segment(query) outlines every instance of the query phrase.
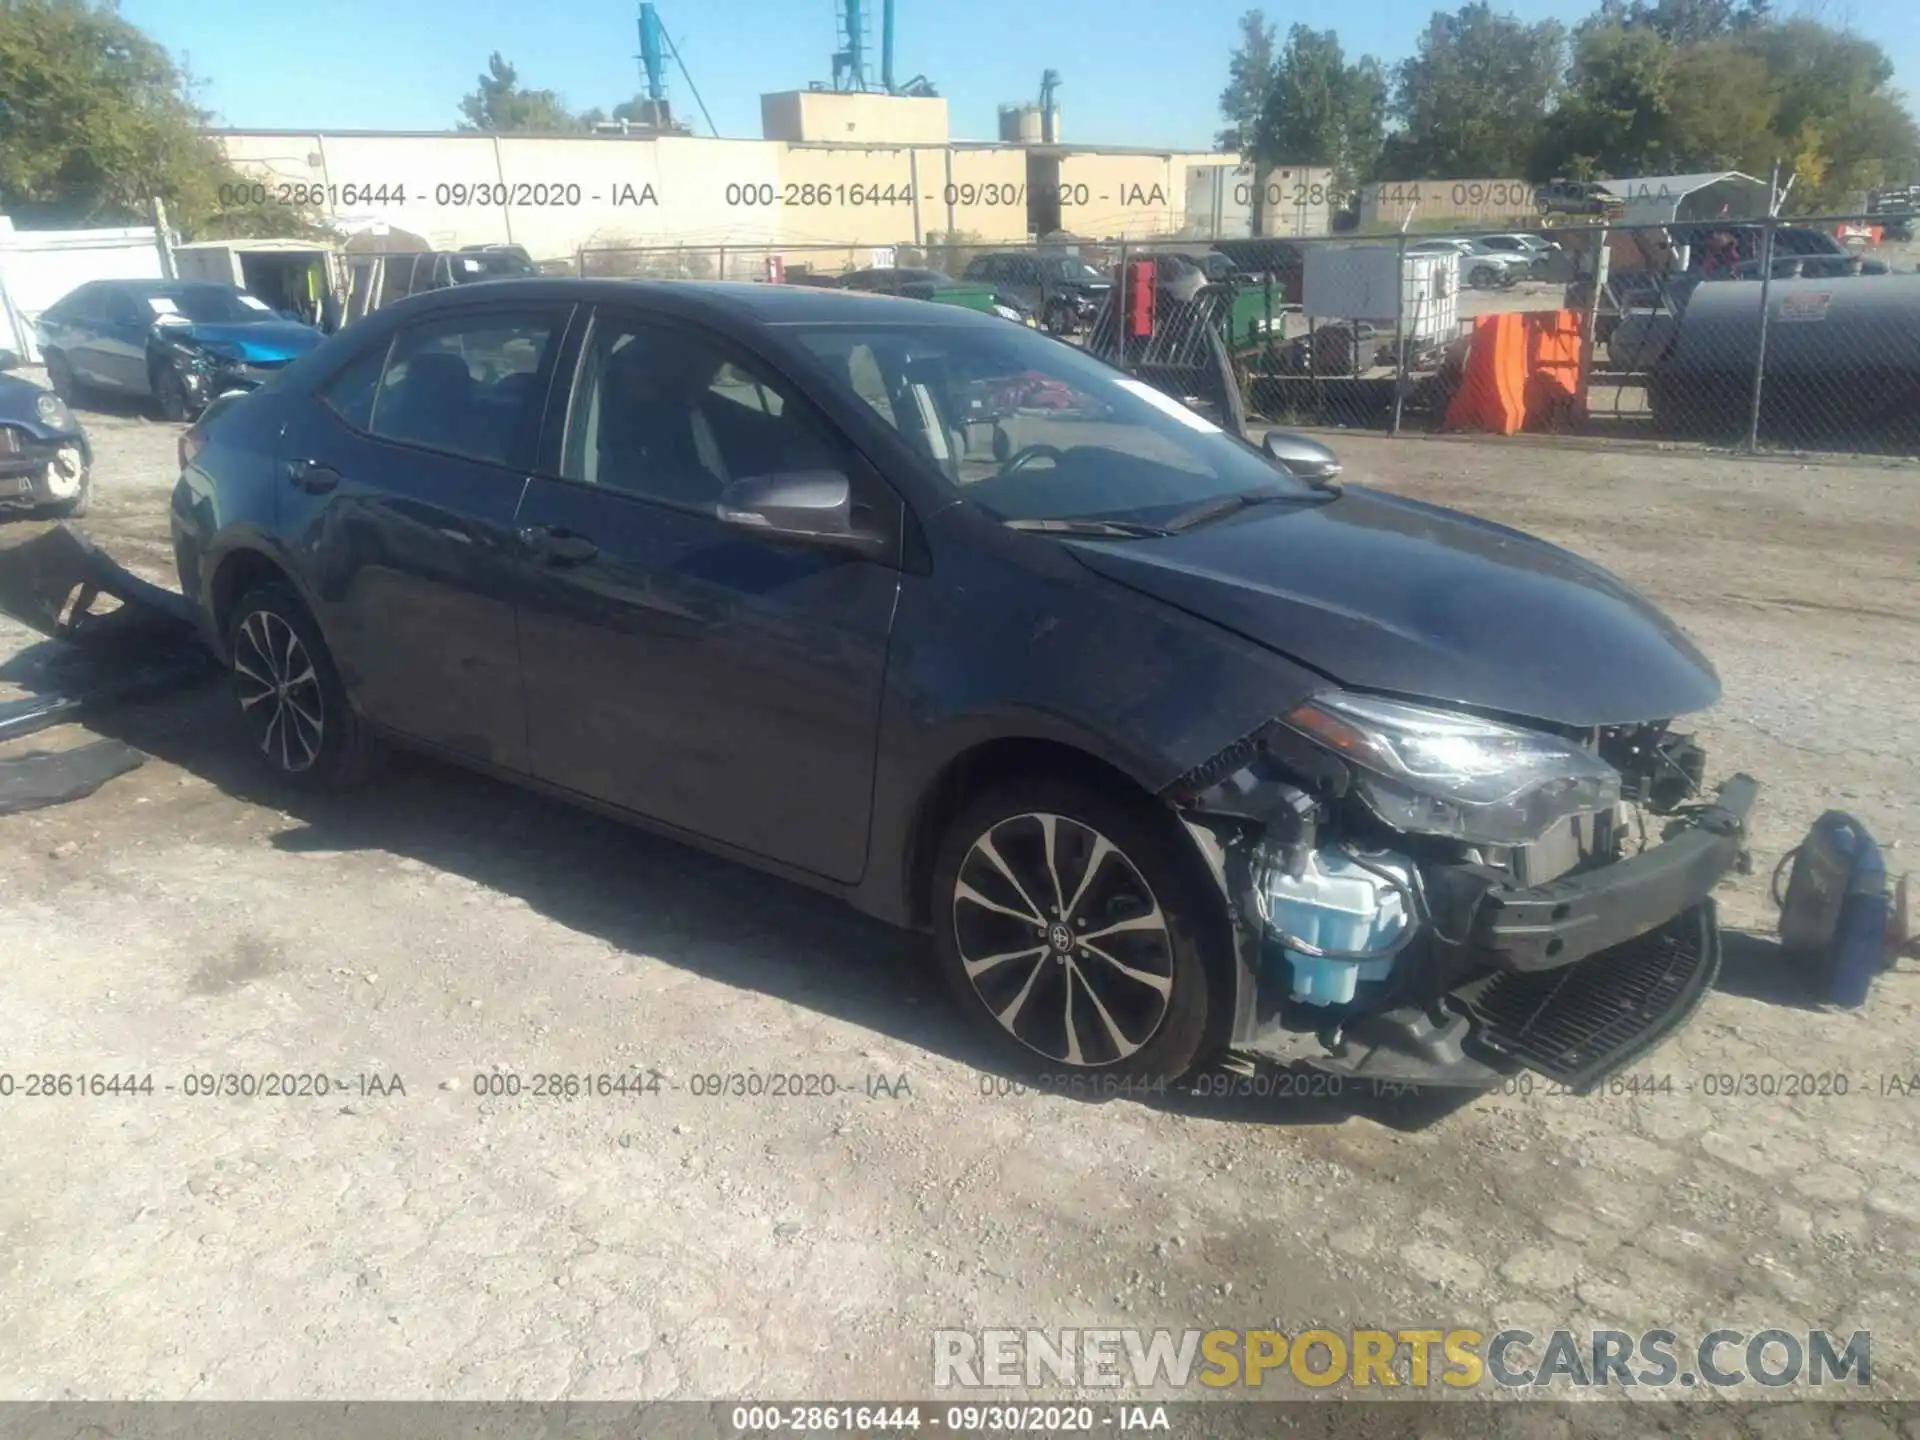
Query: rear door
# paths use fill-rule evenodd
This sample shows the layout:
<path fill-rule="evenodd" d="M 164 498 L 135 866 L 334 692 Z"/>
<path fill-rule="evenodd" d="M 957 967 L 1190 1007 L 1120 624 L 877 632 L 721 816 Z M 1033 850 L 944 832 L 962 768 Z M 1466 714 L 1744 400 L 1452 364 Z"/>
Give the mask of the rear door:
<path fill-rule="evenodd" d="M 90 337 L 91 331 L 102 319 L 105 287 L 97 283 L 88 283 L 69 293 L 39 316 L 37 340 L 43 350 L 52 349 L 62 353 L 82 382 L 91 378 L 82 367 L 81 348 Z"/>
<path fill-rule="evenodd" d="M 583 346 L 563 441 L 528 486 L 518 525 L 531 544 L 518 613 L 532 763 L 539 778 L 707 838 L 841 881 L 856 881 L 864 870 L 882 684 L 900 576 L 896 563 L 765 539 L 717 519 L 716 506 L 728 481 L 775 472 L 830 469 L 849 474 L 863 522 L 898 542 L 903 505 L 836 429 L 754 354 L 700 327 L 611 308 L 598 313 Z"/>
<path fill-rule="evenodd" d="M 518 565 L 514 520 L 537 444 L 541 414 L 572 306 L 519 304 L 442 310 L 373 344 L 345 367 L 289 425 L 280 445 L 280 524 L 313 588 L 318 618 L 356 706 L 371 720 L 429 745 L 508 770 L 527 769 L 525 719 L 512 600 Z"/>

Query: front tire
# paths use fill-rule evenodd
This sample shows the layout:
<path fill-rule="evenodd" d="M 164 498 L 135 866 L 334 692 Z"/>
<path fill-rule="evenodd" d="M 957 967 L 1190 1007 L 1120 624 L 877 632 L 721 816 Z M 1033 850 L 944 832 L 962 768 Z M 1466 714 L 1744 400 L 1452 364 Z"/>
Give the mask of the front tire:
<path fill-rule="evenodd" d="M 297 594 L 287 584 L 275 582 L 250 590 L 236 603 L 228 621 L 226 642 L 236 701 L 253 748 L 279 780 L 301 790 L 320 791 L 352 788 L 368 775 L 376 755 L 375 743 L 351 708 L 325 642 Z"/>
<path fill-rule="evenodd" d="M 1498 272 L 1490 266 L 1476 266 L 1469 273 L 1468 282 L 1471 287 L 1484 289 L 1493 287 L 1498 278 Z"/>
<path fill-rule="evenodd" d="M 1209 1047 L 1215 980 L 1207 953 L 1225 942 L 1224 917 L 1164 816 L 1079 781 L 1049 780 L 997 789 L 969 803 L 949 828 L 936 859 L 933 904 L 936 951 L 944 980 L 964 1013 L 1015 1073 L 1083 1073 L 1174 1084 L 1195 1068 Z"/>
<path fill-rule="evenodd" d="M 155 372 L 153 386 L 156 404 L 161 417 L 166 420 L 178 423 L 191 420 L 195 408 L 183 379 L 176 367 L 171 364 L 161 364 Z"/>

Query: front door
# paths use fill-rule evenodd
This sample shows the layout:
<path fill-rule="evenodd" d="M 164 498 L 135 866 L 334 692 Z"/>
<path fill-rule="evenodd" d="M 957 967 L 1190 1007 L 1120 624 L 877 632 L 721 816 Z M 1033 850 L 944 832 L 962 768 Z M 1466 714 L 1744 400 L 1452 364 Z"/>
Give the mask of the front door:
<path fill-rule="evenodd" d="M 300 550 L 300 570 L 312 579 L 317 617 L 356 707 L 374 722 L 451 752 L 510 770 L 527 770 L 525 718 L 514 617 L 519 556 L 513 524 L 537 443 L 540 416 L 571 307 L 521 305 L 429 318 L 373 346 L 322 387 L 322 403 L 306 407 L 281 439 L 279 528 Z"/>
<path fill-rule="evenodd" d="M 75 370 L 88 380 L 129 394 L 142 395 L 149 389 L 147 338 L 158 317 L 174 310 L 171 300 L 138 298 L 117 287 L 105 292 L 103 318 L 74 359 Z"/>
<path fill-rule="evenodd" d="M 518 618 L 532 764 L 540 778 L 702 836 L 840 881 L 857 881 L 864 869 L 882 683 L 900 576 L 892 563 L 764 539 L 716 518 L 722 488 L 741 477 L 828 468 L 850 474 L 865 522 L 897 538 L 901 504 L 825 420 L 753 358 L 703 329 L 603 311 L 583 344 L 557 474 L 532 479 L 518 520 L 529 549 Z"/>

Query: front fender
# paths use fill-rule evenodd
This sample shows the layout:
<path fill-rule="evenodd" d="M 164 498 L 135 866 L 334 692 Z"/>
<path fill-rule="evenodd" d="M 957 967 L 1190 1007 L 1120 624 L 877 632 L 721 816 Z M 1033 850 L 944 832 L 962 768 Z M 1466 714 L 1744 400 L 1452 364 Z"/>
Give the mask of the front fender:
<path fill-rule="evenodd" d="M 931 577 L 909 577 L 902 590 L 881 710 L 867 876 L 859 904 L 898 923 L 912 912 L 915 840 L 930 799 L 956 757 L 991 741 L 1038 740 L 1068 747 L 1124 775 L 1147 797 L 1155 797 L 1322 686 L 1312 673 L 1232 632 L 1090 571 L 1052 538 L 1018 534 L 989 523 L 957 544 L 939 546 Z"/>

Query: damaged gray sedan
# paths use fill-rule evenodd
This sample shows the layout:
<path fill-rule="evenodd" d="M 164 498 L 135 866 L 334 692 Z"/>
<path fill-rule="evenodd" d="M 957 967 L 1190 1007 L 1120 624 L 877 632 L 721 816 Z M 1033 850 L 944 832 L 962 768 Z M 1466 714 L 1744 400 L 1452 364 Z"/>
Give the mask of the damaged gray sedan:
<path fill-rule="evenodd" d="M 363 775 L 380 741 L 402 742 L 622 816 L 926 931 L 958 1005 L 1013 1065 L 1052 1075 L 1170 1083 L 1226 1051 L 1383 1081 L 1487 1087 L 1523 1065 L 1583 1088 L 1632 1061 L 1688 1017 L 1720 963 L 1713 888 L 1743 861 L 1751 779 L 1709 785 L 1706 756 L 1674 724 L 1719 698 L 1714 670 L 1670 620 L 1612 576 L 1563 550 L 1488 522 L 1341 482 L 1332 456 L 1281 436 L 1258 449 L 1072 347 L 964 310 L 798 287 L 516 280 L 408 300 L 351 328 L 188 436 L 172 516 L 182 587 L 233 675 L 235 707 L 260 758 L 291 784 L 325 787 Z"/>

